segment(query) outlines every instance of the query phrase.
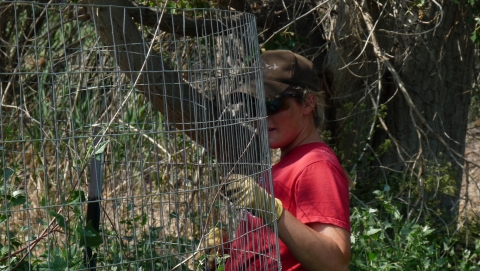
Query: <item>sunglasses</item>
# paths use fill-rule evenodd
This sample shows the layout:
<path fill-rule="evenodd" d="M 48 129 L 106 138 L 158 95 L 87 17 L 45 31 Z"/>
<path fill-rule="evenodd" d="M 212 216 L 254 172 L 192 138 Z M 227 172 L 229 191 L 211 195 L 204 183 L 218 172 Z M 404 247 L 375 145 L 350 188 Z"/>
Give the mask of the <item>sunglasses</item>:
<path fill-rule="evenodd" d="M 284 110 L 286 110 L 290 107 L 290 103 L 285 99 L 287 98 L 298 97 L 302 97 L 302 94 L 297 93 L 294 93 L 290 94 L 282 94 L 277 97 L 273 99 L 268 99 L 270 100 L 266 101 L 266 105 L 267 115 L 272 115 Z"/>

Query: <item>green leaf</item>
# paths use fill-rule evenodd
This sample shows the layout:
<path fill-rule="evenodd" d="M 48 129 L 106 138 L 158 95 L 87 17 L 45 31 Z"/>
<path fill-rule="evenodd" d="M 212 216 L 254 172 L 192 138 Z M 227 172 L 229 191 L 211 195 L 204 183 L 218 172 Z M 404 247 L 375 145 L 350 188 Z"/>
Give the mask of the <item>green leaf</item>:
<path fill-rule="evenodd" d="M 76 216 L 76 218 L 82 219 L 81 218 L 83 213 L 81 208 L 79 207 L 82 205 L 73 205 L 72 211 L 73 211 Z"/>
<path fill-rule="evenodd" d="M 26 201 L 26 194 L 24 190 L 18 190 L 13 192 L 11 198 L 10 196 L 10 201 L 7 206 L 7 208 L 9 208 L 20 205 L 24 204 Z"/>
<path fill-rule="evenodd" d="M 449 260 L 446 258 L 441 258 L 437 260 L 437 266 L 441 267 L 442 266 Z"/>
<path fill-rule="evenodd" d="M 23 232 L 29 229 L 30 229 L 30 227 L 26 225 L 24 227 L 23 225 L 20 229 L 21 232 Z"/>
<path fill-rule="evenodd" d="M 477 41 L 479 37 L 478 38 L 478 34 L 475 30 L 475 32 L 473 32 L 470 38 L 474 43 L 479 42 Z"/>
<path fill-rule="evenodd" d="M 134 218 L 134 221 L 141 221 L 142 226 L 143 225 L 147 225 L 146 224 L 148 220 L 147 214 L 144 213 L 144 214 L 139 215 Z"/>
<path fill-rule="evenodd" d="M 66 223 L 65 218 L 61 215 L 57 213 L 54 211 L 50 210 L 49 212 L 48 210 L 48 214 L 54 217 L 57 221 L 58 225 L 62 227 L 63 228 L 67 227 L 66 226 Z"/>
<path fill-rule="evenodd" d="M 88 221 L 87 225 L 84 227 L 77 227 L 77 232 L 79 235 L 79 240 L 80 246 L 87 247 L 97 247 L 103 243 L 103 240 L 98 231 L 94 229 L 91 223 L 91 221 Z"/>
<path fill-rule="evenodd" d="M 8 181 L 10 177 L 14 174 L 15 171 L 14 170 L 9 168 L 5 168 L 2 175 L 3 175 L 3 179 L 6 183 Z"/>
<path fill-rule="evenodd" d="M 377 228 L 378 229 L 372 228 L 370 229 L 366 232 L 367 237 L 368 236 L 369 236 L 377 233 L 383 229 Z"/>
<path fill-rule="evenodd" d="M 70 192 L 68 203 L 70 204 L 75 203 L 82 203 L 86 202 L 86 199 L 84 191 L 79 190 L 75 190 Z"/>
<path fill-rule="evenodd" d="M 99 160 L 100 162 L 102 154 L 104 153 L 107 146 L 110 141 L 108 139 L 97 144 L 95 151 L 93 154 L 94 159 Z"/>
<path fill-rule="evenodd" d="M 7 214 L 1 214 L 0 217 L 0 224 L 1 224 L 7 220 L 10 216 L 10 213 L 5 213 Z"/>
<path fill-rule="evenodd" d="M 39 265 L 40 269 L 38 270 L 66 270 L 67 267 L 68 269 L 68 265 L 66 261 L 62 257 L 58 256 L 59 252 L 58 250 L 54 251 L 53 250 L 52 256 L 50 256 L 46 262 Z M 56 253 L 58 255 L 55 255 L 55 251 Z"/>
<path fill-rule="evenodd" d="M 399 220 L 403 217 L 402 216 L 398 210 L 396 209 L 393 214 L 394 214 L 394 218 L 397 220 Z"/>
<path fill-rule="evenodd" d="M 107 146 L 110 141 L 109 140 L 105 140 L 105 141 L 100 142 L 97 146 L 94 154 L 102 154 L 105 150 Z"/>
<path fill-rule="evenodd" d="M 434 233 L 434 229 L 429 228 L 429 226 L 424 226 L 422 230 L 426 236 L 427 235 L 428 235 L 432 233 L 433 231 Z"/>
<path fill-rule="evenodd" d="M 13 197 L 17 198 L 21 196 L 25 196 L 26 194 L 24 190 L 18 190 L 16 191 L 15 191 L 12 193 Z"/>
<path fill-rule="evenodd" d="M 421 7 L 425 4 L 425 0 L 415 0 L 414 3 L 416 6 Z"/>
<path fill-rule="evenodd" d="M 9 251 L 9 246 L 5 246 L 1 248 L 0 251 L 0 255 L 2 256 L 7 255 L 7 254 Z"/>

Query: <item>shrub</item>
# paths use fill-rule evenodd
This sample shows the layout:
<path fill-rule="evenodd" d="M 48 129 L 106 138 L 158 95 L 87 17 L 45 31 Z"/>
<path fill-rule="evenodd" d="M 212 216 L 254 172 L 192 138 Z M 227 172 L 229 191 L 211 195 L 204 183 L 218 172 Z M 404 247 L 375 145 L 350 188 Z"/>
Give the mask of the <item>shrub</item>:
<path fill-rule="evenodd" d="M 352 225 L 352 254 L 350 270 L 477 270 L 480 263 L 480 240 L 476 241 L 474 248 L 459 249 L 460 244 L 453 235 L 443 235 L 427 223 L 421 223 L 415 220 L 406 220 L 400 211 L 400 203 L 394 202 L 387 186 L 383 191 L 374 191 L 375 201 L 368 205 L 358 200 L 352 203 L 351 221 Z"/>

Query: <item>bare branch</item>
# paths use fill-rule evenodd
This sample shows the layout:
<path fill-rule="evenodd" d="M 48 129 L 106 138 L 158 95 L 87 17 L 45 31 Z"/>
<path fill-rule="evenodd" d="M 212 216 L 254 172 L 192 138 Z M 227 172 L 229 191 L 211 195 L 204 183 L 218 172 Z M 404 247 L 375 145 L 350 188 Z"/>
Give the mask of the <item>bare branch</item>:
<path fill-rule="evenodd" d="M 122 6 L 132 4 L 126 0 L 119 1 L 113 0 L 87 0 L 86 3 L 96 5 L 89 7 L 93 22 L 104 45 L 109 47 L 109 51 L 122 72 L 130 77 L 131 81 L 138 90 L 147 97 L 154 107 L 163 114 L 167 122 L 174 125 L 177 129 L 186 133 L 186 135 L 198 144 L 206 148 L 208 153 L 230 166 L 237 161 L 238 157 L 247 148 L 251 148 L 243 159 L 248 159 L 249 163 L 257 163 L 262 155 L 258 150 L 260 142 L 256 136 L 253 144 L 242 143 L 226 146 L 225 143 L 232 139 L 221 138 L 222 136 L 242 133 L 250 136 L 257 131 L 253 126 L 238 123 L 218 103 L 221 98 L 217 99 L 210 98 L 205 95 L 206 89 L 198 90 L 185 80 L 181 72 L 167 63 L 162 55 L 154 50 L 145 40 L 126 8 Z M 223 34 L 219 39 L 223 42 L 232 44 L 231 36 Z M 164 21 L 167 13 L 162 11 L 159 16 L 158 22 Z M 224 148 L 235 148 L 225 157 Z M 252 172 L 253 168 L 243 167 L 244 173 Z M 219 125 L 219 121 L 234 124 L 229 126 Z M 160 37 L 156 36 L 152 38 L 152 43 Z M 184 18 L 178 25 L 183 26 Z M 225 93 L 229 93 L 230 89 L 224 89 Z M 223 61 L 228 65 L 237 65 Z M 226 25 L 221 32 L 225 32 Z"/>

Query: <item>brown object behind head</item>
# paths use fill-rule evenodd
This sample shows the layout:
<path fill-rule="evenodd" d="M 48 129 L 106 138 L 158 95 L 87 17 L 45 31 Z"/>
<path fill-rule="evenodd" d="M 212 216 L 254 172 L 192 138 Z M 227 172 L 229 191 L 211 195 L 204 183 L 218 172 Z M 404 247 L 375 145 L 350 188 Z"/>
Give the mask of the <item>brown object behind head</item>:
<path fill-rule="evenodd" d="M 296 87 L 307 88 L 318 93 L 322 88 L 321 82 L 317 75 L 317 72 L 312 62 L 304 57 L 287 50 L 272 50 L 263 53 L 261 56 L 262 61 L 261 66 L 263 74 L 263 80 L 265 99 L 268 100 L 273 98 L 279 95 L 290 87 Z M 248 94 L 257 97 L 256 88 L 257 80 L 250 80 L 247 78 L 246 82 L 239 85 L 239 87 L 232 92 L 231 95 Z"/>
<path fill-rule="evenodd" d="M 262 61 L 263 78 L 264 82 L 265 94 L 266 99 L 279 95 L 286 90 L 289 86 L 308 88 L 313 91 L 320 91 L 321 85 L 315 69 L 314 65 L 311 61 L 304 57 L 287 50 L 272 50 L 266 52 L 261 55 Z"/>

